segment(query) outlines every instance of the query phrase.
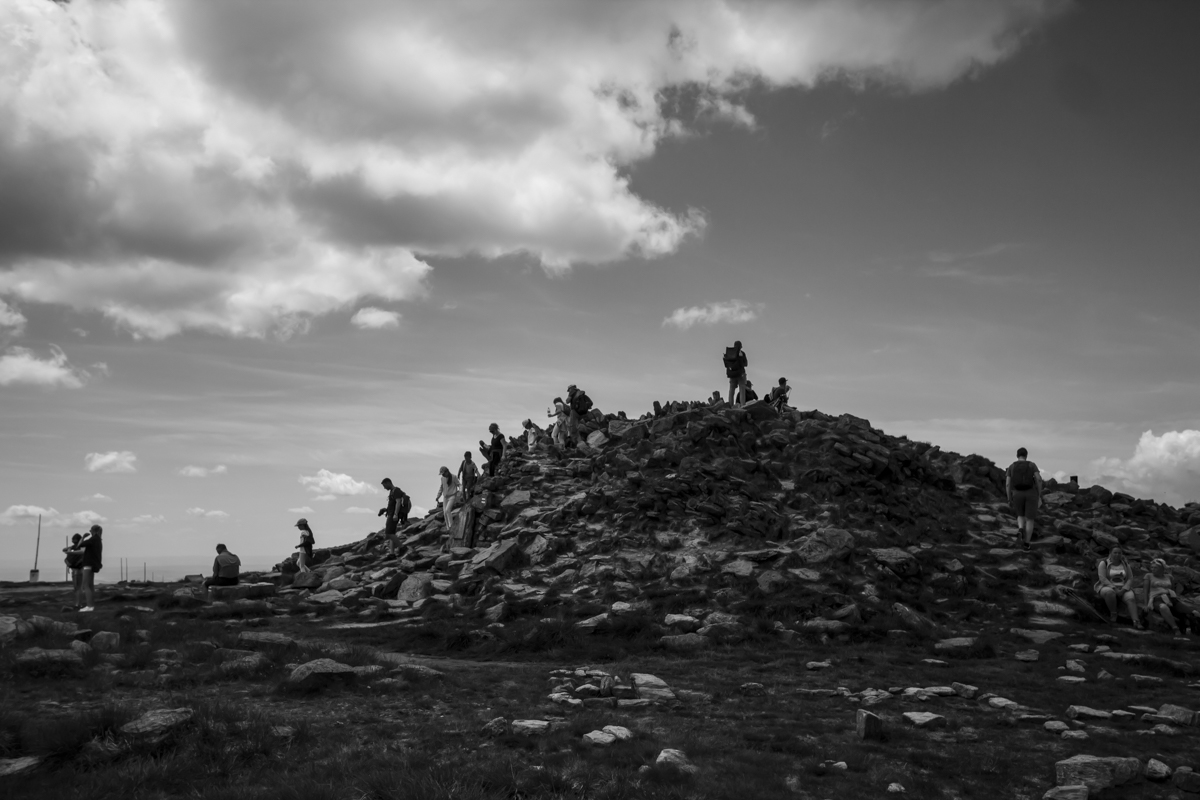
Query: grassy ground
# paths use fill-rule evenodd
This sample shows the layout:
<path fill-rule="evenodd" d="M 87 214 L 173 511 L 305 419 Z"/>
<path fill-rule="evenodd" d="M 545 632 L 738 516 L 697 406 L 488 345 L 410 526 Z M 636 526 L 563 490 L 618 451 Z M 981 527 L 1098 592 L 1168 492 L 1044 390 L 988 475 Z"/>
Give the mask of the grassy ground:
<path fill-rule="evenodd" d="M 231 649 L 250 621 L 216 619 L 140 601 L 141 608 L 108 602 L 88 622 L 97 629 L 119 630 L 121 615 L 149 633 L 152 644 L 124 646 L 125 667 L 33 673 L 16 668 L 12 649 L 0 651 L 0 757 L 39 755 L 45 760 L 34 774 L 0 780 L 0 792 L 11 798 L 325 798 L 343 800 L 399 798 L 856 798 L 881 795 L 895 781 L 913 798 L 1039 797 L 1053 782 L 1053 762 L 1074 754 L 1155 756 L 1169 764 L 1200 766 L 1200 731 L 1192 727 L 1176 737 L 1139 735 L 1150 726 L 1135 719 L 1087 725 L 1088 741 L 1065 741 L 1042 730 L 1041 722 L 960 697 L 886 700 L 870 709 L 884 718 L 885 740 L 861 743 L 855 735 L 856 702 L 812 690 L 923 687 L 963 682 L 1022 704 L 1025 713 L 1061 719 L 1071 703 L 1110 709 L 1170 702 L 1199 706 L 1200 692 L 1186 686 L 1197 679 L 1167 664 L 1134 666 L 1067 649 L 1067 643 L 1092 643 L 1112 629 L 1077 626 L 1067 638 L 1041 646 L 1037 663 L 1017 662 L 1012 653 L 1034 646 L 1001 630 L 984 631 L 981 643 L 964 657 L 950 659 L 934 651 L 931 637 L 886 635 L 886 620 L 845 641 L 800 638 L 786 643 L 758 624 L 747 641 L 684 656 L 661 649 L 650 617 L 633 617 L 608 633 L 583 637 L 566 621 L 545 623 L 538 609 L 514 616 L 489 639 L 468 636 L 473 621 L 451 617 L 426 619 L 410 626 L 331 630 L 332 618 L 253 617 L 253 624 L 304 639 L 301 648 L 272 652 L 264 669 L 247 677 L 222 677 L 211 654 L 213 644 Z M 569 710 L 548 701 L 550 670 L 586 665 L 621 675 L 649 671 L 675 688 L 703 691 L 712 697 L 662 708 Z M 286 689 L 289 665 L 323 656 L 354 665 L 385 664 L 388 681 L 363 680 L 308 693 Z M 149 708 L 194 708 L 194 719 L 161 742 L 137 742 L 121 734 L 119 727 Z M 1171 661 L 1197 663 L 1194 645 L 1120 632 L 1113 649 L 1155 653 Z M 555 727 L 543 736 L 487 735 L 482 726 L 495 718 L 551 720 Z M 612 723 L 630 728 L 635 738 L 603 749 L 584 745 L 581 735 Z M 662 748 L 682 749 L 699 769 L 694 776 L 652 766 Z M 377 651 L 426 654 L 412 659 L 444 673 L 436 679 L 377 658 Z M 900 715 L 913 709 L 945 715 L 946 727 L 931 731 L 913 729 Z M 1068 657 L 1085 661 L 1089 682 L 1075 687 L 1057 681 Z M 1122 797 L 1158 797 L 1158 787 L 1143 781 L 1123 790 Z M 46 648 L 68 646 L 67 638 L 44 633 L 31 643 Z M 181 665 L 160 667 L 155 650 L 176 650 Z M 1137 685 L 1134 674 L 1162 677 L 1162 684 Z M 761 697 L 742 691 L 746 683 L 763 684 Z M 808 671 L 806 662 L 827 660 L 831 668 Z M 1116 676 L 1107 682 L 1092 679 L 1101 667 Z"/>

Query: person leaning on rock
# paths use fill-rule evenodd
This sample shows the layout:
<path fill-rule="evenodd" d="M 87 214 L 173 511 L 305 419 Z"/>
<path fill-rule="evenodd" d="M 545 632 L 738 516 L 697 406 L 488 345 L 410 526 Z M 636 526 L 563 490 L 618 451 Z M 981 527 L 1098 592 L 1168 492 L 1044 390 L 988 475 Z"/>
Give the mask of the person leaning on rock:
<path fill-rule="evenodd" d="M 1014 510 L 1017 517 L 1018 534 L 1021 539 L 1023 549 L 1028 551 L 1033 538 L 1043 480 L 1039 470 L 1035 463 L 1028 460 L 1028 450 L 1022 447 L 1017 450 L 1017 460 L 1006 469 L 1006 491 L 1010 507 Z"/>
<path fill-rule="evenodd" d="M 723 361 L 729 383 L 729 404 L 731 405 L 745 392 L 746 370 L 748 366 L 748 359 L 742 348 L 741 341 L 735 341 L 734 345 L 726 349 L 723 357 Z"/>
<path fill-rule="evenodd" d="M 1125 558 L 1119 545 L 1110 548 L 1109 557 L 1098 562 L 1097 567 L 1098 580 L 1094 588 L 1096 592 L 1104 601 L 1109 611 L 1111 623 L 1116 624 L 1118 620 L 1117 604 L 1119 599 L 1125 603 L 1135 627 L 1140 631 L 1144 627 L 1139 618 L 1136 596 L 1133 589 L 1134 585 L 1133 568 Z"/>
<path fill-rule="evenodd" d="M 739 394 L 738 398 L 738 402 L 743 405 L 760 399 L 759 398 L 758 394 L 754 391 L 752 382 L 748 379 L 744 382 L 744 391 Z"/>
<path fill-rule="evenodd" d="M 387 492 L 388 501 L 385 508 L 380 509 L 377 516 L 386 516 L 385 527 L 385 538 L 388 544 L 391 555 L 396 556 L 399 551 L 399 545 L 397 533 L 398 529 L 407 523 L 407 515 L 411 507 L 411 500 L 400 488 L 395 486 L 389 477 L 380 482 Z"/>
<path fill-rule="evenodd" d="M 214 559 L 212 576 L 203 580 L 203 586 L 206 590 L 211 586 L 232 586 L 238 584 L 241 564 L 239 557 L 228 551 L 225 544 L 216 544 L 217 557 Z"/>
<path fill-rule="evenodd" d="M 538 442 L 543 432 L 541 428 L 534 423 L 530 419 L 526 419 L 521 423 L 525 433 L 527 447 L 527 451 L 531 453 L 535 451 Z"/>

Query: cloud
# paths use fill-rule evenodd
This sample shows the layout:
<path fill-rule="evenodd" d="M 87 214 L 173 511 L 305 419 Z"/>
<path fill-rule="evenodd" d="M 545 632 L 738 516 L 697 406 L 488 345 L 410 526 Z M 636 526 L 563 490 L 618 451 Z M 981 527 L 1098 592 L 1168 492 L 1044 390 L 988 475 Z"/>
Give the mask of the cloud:
<path fill-rule="evenodd" d="M 35 523 L 41 514 L 43 527 L 66 528 L 89 528 L 92 524 L 103 523 L 107 518 L 91 510 L 63 513 L 53 508 L 47 508 L 31 505 L 10 505 L 6 510 L 0 513 L 0 525 L 12 525 L 20 523 Z"/>
<path fill-rule="evenodd" d="M 336 496 L 351 496 L 377 494 L 381 491 L 368 483 L 356 480 L 346 474 L 334 473 L 325 469 L 320 469 L 315 476 L 301 476 L 297 479 L 307 489 L 317 494 L 316 500 L 324 500 L 331 499 Z"/>
<path fill-rule="evenodd" d="M 353 514 L 376 514 L 378 510 L 362 507 L 352 506 L 345 509 L 344 513 Z"/>
<path fill-rule="evenodd" d="M 26 384 L 47 387 L 81 388 L 86 380 L 90 377 L 87 372 L 70 365 L 64 352 L 52 344 L 50 356 L 44 359 L 40 358 L 27 348 L 21 347 L 11 347 L 0 358 L 0 385 Z"/>
<path fill-rule="evenodd" d="M 7 328 L 11 329 L 11 333 L 18 336 L 23 333 L 28 320 L 16 309 L 5 303 L 3 299 L 0 299 L 0 329 Z"/>
<path fill-rule="evenodd" d="M 0 295 L 100 313 L 137 336 L 161 338 L 194 328 L 238 336 L 292 335 L 306 329 L 310 318 L 352 306 L 367 296 L 394 303 L 424 296 L 429 257 L 528 255 L 549 269 L 668 254 L 706 227 L 700 211 L 664 208 L 634 193 L 628 169 L 652 156 L 663 141 L 718 122 L 749 129 L 757 123 L 743 101 L 749 93 L 840 80 L 856 88 L 875 83 L 915 91 L 936 89 L 1009 57 L 1029 32 L 1065 5 L 1055 0 L 921 0 L 734 3 L 730 0 L 667 0 L 651 3 L 538 2 L 362 2 L 346 8 L 320 0 L 273 3 L 211 3 L 206 0 L 49 3 L 42 0 L 6 0 L 0 7 L 0 257 Z"/>
<path fill-rule="evenodd" d="M 428 514 L 428 509 L 422 506 L 413 505 L 409 514 L 410 519 L 415 519 L 423 517 Z"/>
<path fill-rule="evenodd" d="M 188 465 L 179 470 L 179 474 L 184 477 L 195 478 L 205 478 L 211 475 L 219 475 L 228 473 L 226 465 L 220 465 L 210 468 L 199 466 Z"/>
<path fill-rule="evenodd" d="M 756 320 L 765 307 L 763 304 L 752 304 L 735 299 L 730 301 L 710 303 L 706 306 L 686 307 L 677 309 L 669 316 L 663 320 L 662 327 L 673 326 L 686 330 L 696 324 L 711 325 L 720 323 L 737 324 Z"/>
<path fill-rule="evenodd" d="M 229 516 L 226 512 L 219 510 L 208 510 L 198 507 L 186 509 L 185 514 L 192 516 L 216 519 L 223 519 Z"/>
<path fill-rule="evenodd" d="M 288 511 L 294 513 L 306 514 L 307 513 L 313 513 L 314 509 L 311 508 L 311 507 L 305 506 L 294 508 L 289 508 Z"/>
<path fill-rule="evenodd" d="M 355 313 L 350 322 L 361 329 L 374 329 L 395 328 L 399 327 L 400 313 L 372 307 L 365 307 Z"/>
<path fill-rule="evenodd" d="M 90 453 L 85 456 L 85 468 L 90 472 L 123 473 L 133 473 L 137 471 L 135 463 L 137 458 L 135 454 L 129 451 L 112 451 L 105 453 Z"/>
<path fill-rule="evenodd" d="M 320 502 L 326 502 L 336 500 L 338 496 L 331 494 L 322 494 L 322 495 L 313 496 L 312 500 Z"/>
<path fill-rule="evenodd" d="M 112 502 L 112 498 L 106 495 L 100 493 L 96 493 L 89 496 L 85 496 L 79 499 L 84 502 L 94 501 L 99 502 Z"/>
<path fill-rule="evenodd" d="M 148 524 L 160 524 L 166 521 L 165 516 L 161 515 L 144 514 L 133 517 L 128 523 L 135 525 Z"/>
<path fill-rule="evenodd" d="M 1150 430 L 1143 432 L 1133 453 L 1128 459 L 1109 457 L 1097 459 L 1090 464 L 1090 479 L 1115 491 L 1123 491 L 1136 497 L 1151 498 L 1176 505 L 1200 500 L 1200 430 L 1169 431 L 1157 436 Z"/>

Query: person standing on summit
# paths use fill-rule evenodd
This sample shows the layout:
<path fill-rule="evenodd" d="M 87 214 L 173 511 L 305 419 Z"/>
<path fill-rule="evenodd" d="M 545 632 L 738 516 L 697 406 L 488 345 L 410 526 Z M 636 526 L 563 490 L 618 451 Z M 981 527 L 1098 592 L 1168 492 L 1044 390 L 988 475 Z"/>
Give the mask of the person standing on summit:
<path fill-rule="evenodd" d="M 729 379 L 729 404 L 732 405 L 744 395 L 746 384 L 746 369 L 748 365 L 748 359 L 742 348 L 742 343 L 736 340 L 732 347 L 726 348 L 723 358 L 726 374 Z"/>
<path fill-rule="evenodd" d="M 1017 516 L 1018 533 L 1025 551 L 1029 550 L 1033 537 L 1035 524 L 1043 483 L 1042 477 L 1036 464 L 1028 460 L 1028 450 L 1022 447 L 1017 450 L 1017 460 L 1006 469 L 1006 491 L 1010 506 Z"/>

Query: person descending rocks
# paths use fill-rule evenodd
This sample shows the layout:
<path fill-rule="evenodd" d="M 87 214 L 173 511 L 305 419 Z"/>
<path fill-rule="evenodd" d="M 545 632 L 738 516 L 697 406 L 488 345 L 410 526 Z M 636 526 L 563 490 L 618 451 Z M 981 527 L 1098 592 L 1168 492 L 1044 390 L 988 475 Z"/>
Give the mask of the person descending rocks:
<path fill-rule="evenodd" d="M 567 402 L 569 411 L 568 424 L 568 437 L 570 446 L 578 446 L 580 439 L 578 427 L 580 420 L 588 414 L 594 406 L 590 396 L 573 384 L 568 387 Z"/>
<path fill-rule="evenodd" d="M 746 370 L 748 366 L 748 359 L 742 348 L 742 343 L 736 340 L 733 346 L 726 348 L 723 358 L 727 378 L 729 379 L 729 404 L 733 405 L 735 401 L 745 391 L 746 375 Z"/>
<path fill-rule="evenodd" d="M 535 451 L 537 443 L 543 432 L 540 427 L 533 423 L 531 419 L 527 419 L 522 422 L 526 440 L 527 451 L 531 453 Z"/>
<path fill-rule="evenodd" d="M 781 413 L 787 406 L 791 388 L 787 383 L 786 377 L 779 377 L 777 386 L 773 387 L 767 399 L 771 406 Z"/>
<path fill-rule="evenodd" d="M 449 471 L 448 467 L 442 466 L 439 471 L 441 482 L 437 496 L 434 500 L 440 499 L 442 504 L 445 527 L 449 530 L 452 525 L 452 515 L 457 502 L 460 487 L 456 477 Z"/>
<path fill-rule="evenodd" d="M 1119 599 L 1125 603 L 1135 627 L 1141 631 L 1143 625 L 1139 618 L 1136 595 L 1133 589 L 1134 585 L 1133 568 L 1125 558 L 1119 545 L 1110 549 L 1108 557 L 1098 562 L 1097 567 L 1098 580 L 1094 587 L 1096 592 L 1104 601 L 1108 608 L 1111 622 L 1116 624 L 1118 620 L 1117 604 Z"/>
<path fill-rule="evenodd" d="M 1022 447 L 1017 450 L 1017 460 L 1006 469 L 1006 492 L 1010 506 L 1017 516 L 1018 535 L 1021 540 L 1023 549 L 1029 551 L 1033 538 L 1036 518 L 1043 484 L 1043 480 L 1037 465 L 1028 459 L 1028 450 Z"/>
<path fill-rule="evenodd" d="M 470 451 L 466 451 L 457 473 L 457 477 L 459 478 L 464 501 L 469 501 L 473 495 L 475 485 L 479 475 L 479 470 L 473 459 Z"/>
<path fill-rule="evenodd" d="M 84 605 L 79 610 L 83 612 L 89 612 L 94 611 L 94 575 L 102 569 L 103 531 L 100 525 L 94 524 L 80 542 L 83 553 L 81 560 L 82 586 L 84 597 Z"/>
<path fill-rule="evenodd" d="M 492 437 L 490 443 L 486 445 L 481 439 L 479 443 L 481 450 L 488 459 L 488 469 L 490 477 L 494 477 L 497 468 L 504 454 L 506 446 L 506 440 L 499 430 L 498 424 L 493 423 L 488 427 Z"/>
<path fill-rule="evenodd" d="M 738 395 L 738 402 L 743 405 L 755 401 L 759 399 L 758 394 L 754 391 L 752 382 L 748 379 L 744 382 L 745 390 Z"/>
<path fill-rule="evenodd" d="M 399 554 L 399 543 L 398 532 L 399 528 L 407 524 L 407 517 L 411 507 L 411 500 L 405 492 L 394 484 L 390 478 L 384 478 L 381 483 L 387 493 L 387 506 L 380 509 L 377 516 L 386 516 L 385 527 L 385 537 L 392 557 Z"/>
<path fill-rule="evenodd" d="M 1187 621 L 1188 615 L 1180 603 L 1178 595 L 1174 588 L 1173 580 L 1165 559 L 1156 558 L 1151 561 L 1151 571 L 1144 576 L 1144 592 L 1146 599 L 1144 610 L 1148 621 L 1152 613 L 1156 611 L 1178 637 L 1183 633 L 1177 616 L 1183 621 Z"/>
<path fill-rule="evenodd" d="M 313 547 L 315 543 L 315 536 L 306 518 L 301 518 L 294 524 L 300 531 L 300 541 L 295 548 L 299 551 L 297 561 L 299 573 L 306 573 L 311 572 L 310 566 L 313 560 Z"/>
<path fill-rule="evenodd" d="M 239 557 L 228 551 L 225 544 L 216 544 L 217 555 L 213 563 L 213 573 L 211 577 L 204 580 L 202 586 L 206 589 L 212 586 L 233 586 L 239 583 L 240 568 L 241 564 Z"/>
<path fill-rule="evenodd" d="M 565 402 L 561 397 L 555 397 L 553 403 L 553 408 L 548 408 L 547 412 L 547 416 L 555 419 L 553 434 L 553 440 L 555 445 L 560 448 L 566 447 L 567 426 L 569 411 Z"/>

